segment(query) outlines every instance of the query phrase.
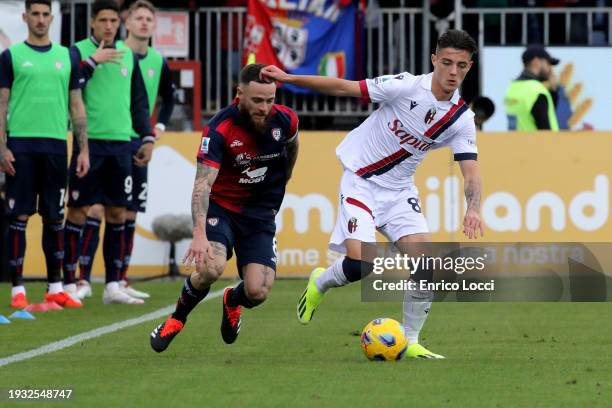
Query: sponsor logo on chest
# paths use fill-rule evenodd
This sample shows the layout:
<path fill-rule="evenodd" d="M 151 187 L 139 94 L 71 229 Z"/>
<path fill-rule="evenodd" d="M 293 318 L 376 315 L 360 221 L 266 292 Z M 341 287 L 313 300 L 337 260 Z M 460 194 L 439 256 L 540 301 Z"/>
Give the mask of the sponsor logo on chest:
<path fill-rule="evenodd" d="M 399 145 L 410 145 L 415 149 L 419 151 L 426 151 L 430 149 L 436 142 L 423 140 L 422 138 L 410 134 L 403 124 L 400 120 L 396 118 L 391 122 L 387 122 L 387 128 L 391 131 L 393 135 L 399 139 Z"/>

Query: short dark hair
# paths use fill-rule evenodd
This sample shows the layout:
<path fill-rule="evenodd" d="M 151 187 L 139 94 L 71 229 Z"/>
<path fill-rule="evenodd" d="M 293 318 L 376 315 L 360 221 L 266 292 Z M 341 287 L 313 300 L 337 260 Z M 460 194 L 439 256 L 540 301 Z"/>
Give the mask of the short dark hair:
<path fill-rule="evenodd" d="M 262 80 L 260 77 L 260 71 L 267 65 L 261 64 L 249 64 L 242 68 L 239 74 L 239 83 L 241 84 L 248 85 L 251 81 L 261 83 L 273 83 L 272 81 L 266 80 Z"/>
<path fill-rule="evenodd" d="M 49 6 L 50 9 L 52 7 L 51 0 L 25 0 L 25 6 L 26 10 L 29 10 L 33 4 L 41 4 Z"/>
<path fill-rule="evenodd" d="M 113 10 L 119 14 L 120 10 L 118 3 L 114 0 L 96 0 L 92 5 L 92 18 L 95 18 L 101 11 L 106 10 Z"/>
<path fill-rule="evenodd" d="M 155 7 L 150 1 L 146 0 L 138 0 L 132 4 L 129 8 L 128 10 L 128 14 L 131 14 L 140 8 L 144 8 L 148 9 L 151 13 L 155 14 L 156 13 L 156 9 Z"/>
<path fill-rule="evenodd" d="M 464 50 L 468 52 L 473 55 L 478 51 L 478 47 L 475 41 L 466 31 L 460 30 L 450 29 L 443 33 L 439 38 L 437 42 L 436 51 L 443 48 L 452 48 L 460 50 Z"/>

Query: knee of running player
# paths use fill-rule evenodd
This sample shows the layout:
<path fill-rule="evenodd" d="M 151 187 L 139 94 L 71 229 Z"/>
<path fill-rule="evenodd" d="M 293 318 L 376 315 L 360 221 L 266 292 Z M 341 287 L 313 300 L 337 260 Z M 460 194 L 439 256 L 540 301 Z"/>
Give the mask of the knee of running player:
<path fill-rule="evenodd" d="M 253 305 L 258 305 L 264 302 L 268 296 L 271 289 L 265 282 L 260 282 L 247 281 L 245 284 L 245 292 L 246 296 Z"/>
<path fill-rule="evenodd" d="M 221 275 L 223 274 L 225 266 L 225 260 L 221 261 L 222 260 L 213 259 L 215 260 L 206 260 L 200 265 L 196 266 L 196 272 L 191 275 L 191 281 L 196 289 L 201 290 L 208 288 L 211 284 L 218 280 Z"/>

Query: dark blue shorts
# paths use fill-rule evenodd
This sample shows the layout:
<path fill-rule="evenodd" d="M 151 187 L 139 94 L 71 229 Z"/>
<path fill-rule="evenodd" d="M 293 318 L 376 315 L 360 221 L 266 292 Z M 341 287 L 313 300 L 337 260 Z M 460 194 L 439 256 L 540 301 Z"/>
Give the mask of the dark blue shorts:
<path fill-rule="evenodd" d="M 133 196 L 128 206 L 129 211 L 145 213 L 146 211 L 148 188 L 148 166 L 142 167 L 137 166 L 132 159 Z M 140 139 L 136 139 L 132 138 L 131 145 L 132 155 L 135 155 L 141 145 Z"/>
<path fill-rule="evenodd" d="M 66 191 L 67 173 L 67 155 L 40 153 L 14 153 L 15 161 L 13 165 L 16 171 L 15 176 L 6 175 L 6 201 L 8 209 L 7 214 L 12 216 L 25 215 L 31 215 L 37 212 L 43 217 L 52 220 L 63 220 Z"/>
<path fill-rule="evenodd" d="M 250 263 L 265 265 L 276 271 L 277 253 L 277 246 L 275 236 L 276 228 L 275 219 L 262 220 L 249 217 L 224 209 L 211 200 L 207 215 L 206 233 L 208 241 L 221 243 L 226 247 L 228 261 L 232 256 L 234 250 L 236 254 L 238 271 L 242 278 L 242 267 Z"/>
<path fill-rule="evenodd" d="M 129 152 L 117 155 L 96 155 L 90 154 L 90 170 L 82 179 L 76 176 L 76 148 L 71 159 L 69 175 L 69 188 L 70 192 L 68 206 L 77 208 L 97 204 L 102 204 L 106 206 L 127 207 L 132 199 L 133 195 L 132 164 L 132 158 Z"/>

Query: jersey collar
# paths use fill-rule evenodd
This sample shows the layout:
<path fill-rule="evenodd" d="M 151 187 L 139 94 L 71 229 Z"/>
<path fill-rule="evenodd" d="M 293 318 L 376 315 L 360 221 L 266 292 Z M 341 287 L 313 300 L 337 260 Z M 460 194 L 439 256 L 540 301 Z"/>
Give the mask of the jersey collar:
<path fill-rule="evenodd" d="M 90 39 L 95 46 L 99 48 L 100 42 L 96 40 L 96 38 L 92 35 L 91 34 Z M 116 41 L 114 41 L 111 48 L 116 48 Z"/>
<path fill-rule="evenodd" d="M 428 74 L 424 75 L 423 79 L 421 82 L 421 86 L 425 89 L 429 91 L 431 94 L 432 84 L 432 80 L 433 72 Z M 450 101 L 451 102 L 456 105 L 458 105 L 460 101 L 460 96 L 458 88 L 453 94 Z"/>

